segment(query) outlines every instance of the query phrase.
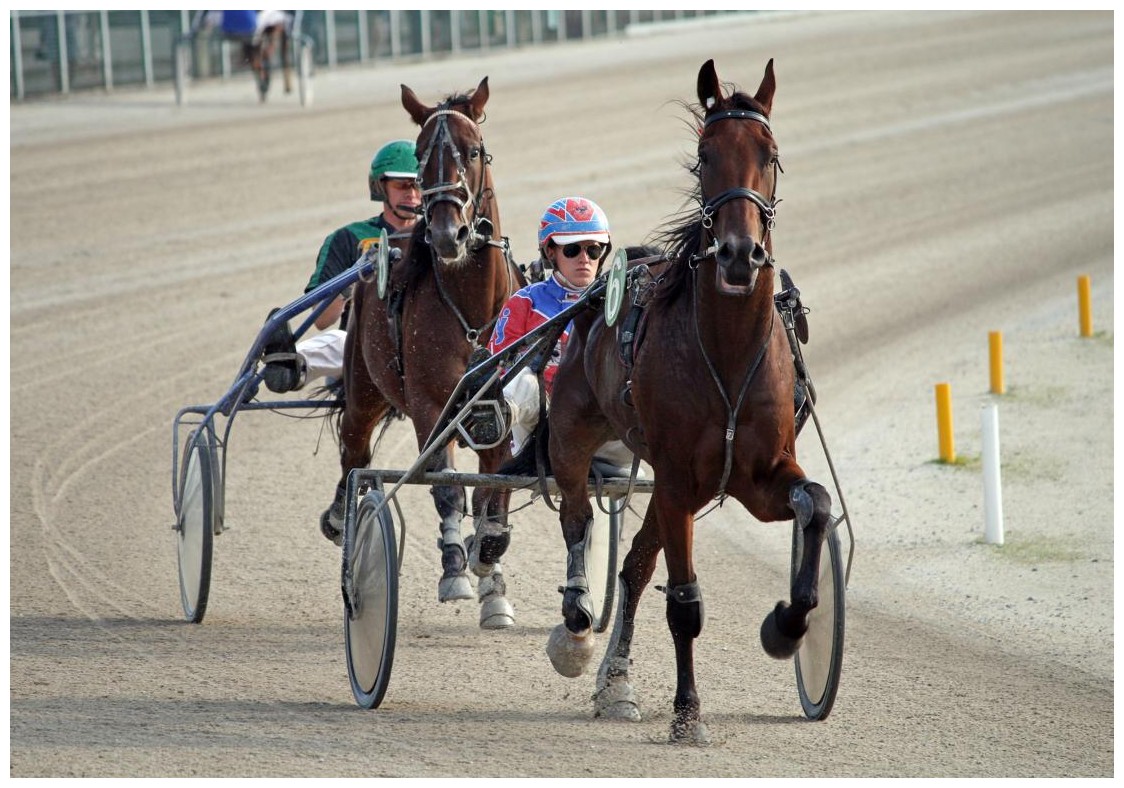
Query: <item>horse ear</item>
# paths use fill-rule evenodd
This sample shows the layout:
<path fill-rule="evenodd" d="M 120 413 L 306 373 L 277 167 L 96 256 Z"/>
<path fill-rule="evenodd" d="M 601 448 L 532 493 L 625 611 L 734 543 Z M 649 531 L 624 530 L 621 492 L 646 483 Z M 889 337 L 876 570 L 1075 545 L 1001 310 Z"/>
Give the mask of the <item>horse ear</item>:
<path fill-rule="evenodd" d="M 722 99 L 721 88 L 715 69 L 713 59 L 705 62 L 701 68 L 698 76 L 697 87 L 699 101 L 704 110 L 709 110 Z"/>
<path fill-rule="evenodd" d="M 773 59 L 770 59 L 767 63 L 763 79 L 754 98 L 760 104 L 764 107 L 766 115 L 770 114 L 774 94 L 776 86 L 773 68 Z"/>
<path fill-rule="evenodd" d="M 401 101 L 403 106 L 416 124 L 422 126 L 433 110 L 422 103 L 411 89 L 404 84 L 401 84 Z"/>
<path fill-rule="evenodd" d="M 470 99 L 470 104 L 473 114 L 475 120 L 479 120 L 483 115 L 484 106 L 489 98 L 488 78 L 486 75 L 481 81 Z"/>

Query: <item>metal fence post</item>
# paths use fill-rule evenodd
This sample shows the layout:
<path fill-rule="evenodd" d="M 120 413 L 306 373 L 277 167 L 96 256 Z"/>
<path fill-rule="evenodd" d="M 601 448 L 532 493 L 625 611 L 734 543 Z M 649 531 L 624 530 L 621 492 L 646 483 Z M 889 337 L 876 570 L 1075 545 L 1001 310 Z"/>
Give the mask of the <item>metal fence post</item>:
<path fill-rule="evenodd" d="M 423 9 L 419 13 L 419 22 L 421 30 L 421 57 L 428 58 L 432 52 L 432 39 L 430 21 L 430 15 L 428 10 Z"/>
<path fill-rule="evenodd" d="M 23 73 L 22 40 L 18 10 L 12 10 L 11 15 L 11 27 L 12 43 L 14 51 L 13 64 L 17 100 L 23 101 L 25 94 L 25 90 Z"/>
<path fill-rule="evenodd" d="M 58 52 L 59 82 L 60 92 L 64 94 L 69 94 L 68 43 L 66 39 L 65 20 L 65 11 L 57 11 L 56 16 L 58 44 Z"/>
<path fill-rule="evenodd" d="M 582 32 L 581 34 L 582 40 L 588 41 L 591 37 L 591 11 L 588 9 L 581 9 L 581 26 Z"/>
<path fill-rule="evenodd" d="M 325 10 L 325 30 L 327 45 L 327 57 L 329 69 L 338 66 L 338 60 L 336 34 L 334 11 L 330 10 Z"/>
<path fill-rule="evenodd" d="M 149 14 L 147 10 L 140 10 L 142 45 L 143 61 L 145 80 L 145 85 L 151 88 L 154 84 L 153 54 L 152 51 L 151 34 Z"/>
<path fill-rule="evenodd" d="M 449 17 L 450 26 L 450 46 L 451 54 L 460 54 L 462 49 L 462 31 L 463 21 L 460 11 L 456 9 L 449 10 L 450 18 Z"/>
<path fill-rule="evenodd" d="M 543 39 L 543 11 L 531 10 L 532 26 L 532 44 L 535 45 L 541 44 Z"/>
<path fill-rule="evenodd" d="M 366 63 L 370 57 L 369 53 L 368 38 L 369 33 L 368 29 L 367 14 L 366 10 L 357 10 L 357 15 L 359 63 Z"/>
<path fill-rule="evenodd" d="M 104 87 L 108 91 L 112 91 L 114 86 L 113 81 L 112 54 L 109 23 L 108 16 L 108 11 L 102 9 L 99 13 L 100 29 L 102 42 L 103 78 Z"/>
<path fill-rule="evenodd" d="M 479 37 L 479 47 L 481 52 L 486 52 L 490 50 L 490 35 L 491 31 L 488 16 L 489 12 L 484 10 L 478 10 L 477 13 Z"/>
<path fill-rule="evenodd" d="M 516 16 L 514 10 L 509 9 L 504 11 L 505 17 L 505 38 L 506 46 L 509 50 L 515 48 L 517 44 L 516 31 Z"/>

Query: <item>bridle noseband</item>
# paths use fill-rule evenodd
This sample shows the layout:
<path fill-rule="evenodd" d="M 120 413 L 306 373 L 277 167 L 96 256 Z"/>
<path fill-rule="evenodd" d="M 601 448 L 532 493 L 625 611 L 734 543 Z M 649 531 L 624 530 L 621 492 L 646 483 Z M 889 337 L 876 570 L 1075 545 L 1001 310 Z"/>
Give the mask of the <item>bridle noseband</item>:
<path fill-rule="evenodd" d="M 776 206 L 779 201 L 775 199 L 776 173 L 779 168 L 779 162 L 774 162 L 774 194 L 769 197 L 747 187 L 733 187 L 722 192 L 702 205 L 701 218 L 702 226 L 708 231 L 712 229 L 715 215 L 720 207 L 736 199 L 746 199 L 752 202 L 758 207 L 766 230 L 761 244 L 764 245 L 775 226 Z M 771 127 L 768 119 L 764 114 L 749 110 L 732 109 L 718 112 L 706 118 L 703 123 L 704 130 L 713 123 L 729 119 L 753 121 L 762 124 L 771 134 Z M 716 237 L 712 244 L 701 253 L 692 259 L 696 262 L 717 254 L 720 245 Z"/>
<path fill-rule="evenodd" d="M 470 227 L 470 245 L 473 249 L 490 240 L 493 229 L 491 221 L 480 213 L 485 196 L 485 171 L 491 160 L 485 149 L 482 137 L 480 137 L 480 154 L 483 160 L 478 187 L 474 192 L 467 181 L 467 171 L 460 152 L 453 141 L 447 120 L 449 116 L 458 116 L 468 121 L 479 134 L 479 125 L 467 114 L 451 109 L 439 109 L 430 115 L 423 126 L 437 119 L 438 125 L 419 161 L 419 185 L 423 187 L 421 191 L 423 217 L 427 223 L 425 241 L 430 243 L 430 225 L 432 208 L 440 202 L 450 202 L 456 207 L 464 224 Z M 421 174 L 425 172 L 430 158 L 435 151 L 438 156 L 438 172 L 442 178 L 446 168 L 445 153 L 450 152 L 457 171 L 457 181 L 443 181 L 429 188 L 424 187 Z M 461 192 L 469 196 L 473 211 L 471 223 L 465 213 L 469 201 L 458 197 Z"/>

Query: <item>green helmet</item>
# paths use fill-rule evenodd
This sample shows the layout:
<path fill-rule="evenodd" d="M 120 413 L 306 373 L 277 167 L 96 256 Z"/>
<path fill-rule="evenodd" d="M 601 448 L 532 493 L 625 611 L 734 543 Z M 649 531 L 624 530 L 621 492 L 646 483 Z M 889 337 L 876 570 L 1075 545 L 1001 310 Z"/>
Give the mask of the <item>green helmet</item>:
<path fill-rule="evenodd" d="M 385 178 L 417 178 L 419 166 L 415 151 L 415 142 L 411 140 L 398 140 L 388 143 L 378 150 L 371 163 L 369 174 L 369 187 L 372 201 L 386 201 L 386 195 L 381 186 L 381 180 Z"/>

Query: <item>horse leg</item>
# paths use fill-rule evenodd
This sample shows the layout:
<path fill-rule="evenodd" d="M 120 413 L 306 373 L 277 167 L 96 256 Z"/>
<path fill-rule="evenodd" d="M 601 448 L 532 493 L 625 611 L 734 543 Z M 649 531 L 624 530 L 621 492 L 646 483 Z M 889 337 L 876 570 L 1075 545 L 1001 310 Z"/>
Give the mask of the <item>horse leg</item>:
<path fill-rule="evenodd" d="M 508 504 L 510 499 L 510 490 L 499 490 L 479 487 L 474 491 L 472 504 L 475 532 L 469 539 L 469 567 L 479 579 L 477 591 L 480 604 L 480 628 L 501 629 L 514 626 L 514 610 L 506 596 L 506 585 L 499 560 L 509 547 L 511 528 L 507 521 Z M 508 453 L 506 446 L 480 452 L 480 473 L 494 473 Z"/>
<path fill-rule="evenodd" d="M 788 489 L 788 503 L 794 515 L 795 527 L 802 529 L 804 545 L 798 569 L 791 586 L 791 606 L 780 600 L 762 623 L 760 634 L 763 647 L 770 656 L 779 659 L 788 659 L 796 653 L 808 628 L 808 613 L 818 605 L 818 590 L 819 568 L 823 541 L 826 536 L 831 517 L 830 513 L 831 499 L 825 488 L 818 483 L 799 477 Z"/>
<path fill-rule="evenodd" d="M 668 585 L 664 591 L 666 598 L 666 618 L 675 648 L 677 680 L 673 705 L 674 715 L 670 729 L 669 742 L 674 743 L 708 744 L 710 740 L 706 727 L 702 720 L 694 673 L 694 642 L 701 632 L 704 616 L 701 589 L 694 572 L 693 561 L 693 514 L 657 490 L 652 503 L 658 508 L 661 536 L 668 573 Z"/>
<path fill-rule="evenodd" d="M 587 494 L 590 463 L 595 450 L 603 441 L 585 410 L 558 406 L 550 415 L 549 451 L 556 482 L 561 493 L 560 518 L 561 528 L 567 549 L 567 582 L 563 589 L 563 623 L 555 627 L 548 640 L 546 650 L 556 671 L 566 677 L 577 677 L 584 672 L 592 656 L 595 639 L 592 632 L 593 608 L 585 563 L 585 545 L 593 520 L 592 508 Z"/>
<path fill-rule="evenodd" d="M 321 515 L 320 528 L 322 535 L 342 547 L 343 530 L 347 507 L 346 490 L 347 478 L 353 468 L 367 468 L 372 456 L 370 440 L 375 425 L 386 413 L 389 407 L 373 385 L 361 386 L 348 386 L 345 396 L 345 405 L 339 426 L 341 474 L 332 503 Z"/>
<path fill-rule="evenodd" d="M 290 45 L 291 41 L 289 33 L 282 26 L 280 34 L 281 57 L 283 72 L 284 88 L 284 92 L 289 95 L 292 91 L 291 56 Z"/>
<path fill-rule="evenodd" d="M 594 697 L 594 717 L 639 722 L 641 715 L 629 677 L 630 654 L 635 625 L 635 616 L 641 594 L 650 581 L 656 567 L 656 560 L 660 550 L 656 508 L 650 504 L 642 524 L 623 563 L 618 580 L 618 608 L 609 642 L 598 672 Z"/>
<path fill-rule="evenodd" d="M 471 599 L 473 595 L 471 584 L 465 568 L 467 564 L 467 550 L 461 531 L 461 522 L 465 513 L 465 494 L 463 486 L 445 485 L 435 485 L 430 490 L 440 520 L 438 546 L 441 552 L 442 576 L 438 584 L 438 601 L 443 602 Z M 429 462 L 427 471 L 447 471 L 453 468 L 451 447 L 446 446 L 443 451 L 434 455 Z"/>

